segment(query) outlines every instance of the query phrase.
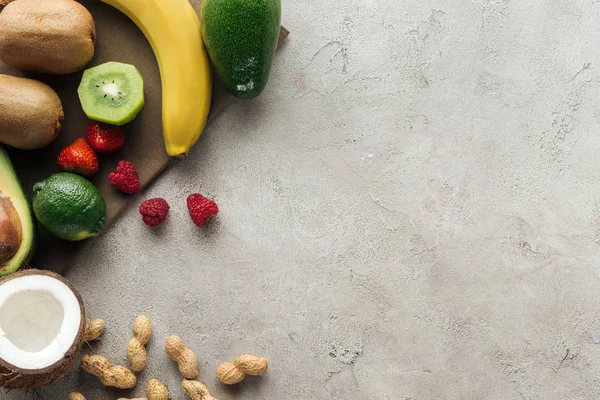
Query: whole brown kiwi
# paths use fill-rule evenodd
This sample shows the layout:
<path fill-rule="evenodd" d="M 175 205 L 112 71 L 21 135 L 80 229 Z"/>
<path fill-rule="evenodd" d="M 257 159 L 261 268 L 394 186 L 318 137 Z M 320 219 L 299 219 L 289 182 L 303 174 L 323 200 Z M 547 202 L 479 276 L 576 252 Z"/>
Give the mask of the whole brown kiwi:
<path fill-rule="evenodd" d="M 61 130 L 64 114 L 62 104 L 56 92 L 44 83 L 29 79 L 0 74 L 0 142 L 19 149 L 28 150 L 38 149 L 47 145 L 55 139 Z"/>
<path fill-rule="evenodd" d="M 96 31 L 93 19 L 88 10 L 80 4 L 73 0 L 20 0 L 9 2 L 0 13 L 0 59 L 8 65 L 26 71 L 54 74 L 68 74 L 79 70 L 85 67 L 93 57 L 96 38 Z"/>

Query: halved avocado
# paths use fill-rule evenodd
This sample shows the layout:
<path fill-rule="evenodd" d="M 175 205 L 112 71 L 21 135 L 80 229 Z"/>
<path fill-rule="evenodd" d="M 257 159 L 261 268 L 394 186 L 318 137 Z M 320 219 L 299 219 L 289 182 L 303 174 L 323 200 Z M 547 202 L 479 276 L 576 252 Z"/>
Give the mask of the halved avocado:
<path fill-rule="evenodd" d="M 0 145 L 0 197 L 10 200 L 20 219 L 21 235 L 20 234 L 21 242 L 16 253 L 4 261 L 0 263 L 0 276 L 11 274 L 20 268 L 33 254 L 35 247 L 35 227 L 29 202 L 14 169 L 9 156 L 4 147 Z M 4 247 L 6 243 L 0 243 L 0 248 Z"/>

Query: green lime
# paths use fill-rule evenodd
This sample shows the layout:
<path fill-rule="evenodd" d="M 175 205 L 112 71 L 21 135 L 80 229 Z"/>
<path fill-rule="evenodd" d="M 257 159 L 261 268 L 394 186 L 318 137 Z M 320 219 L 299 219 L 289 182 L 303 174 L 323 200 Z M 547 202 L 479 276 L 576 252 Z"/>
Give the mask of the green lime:
<path fill-rule="evenodd" d="M 99 235 L 106 223 L 105 210 L 105 200 L 93 184 L 81 176 L 66 172 L 54 174 L 45 180 L 34 185 L 33 211 L 38 220 L 52 235 L 65 240 L 78 241 Z"/>

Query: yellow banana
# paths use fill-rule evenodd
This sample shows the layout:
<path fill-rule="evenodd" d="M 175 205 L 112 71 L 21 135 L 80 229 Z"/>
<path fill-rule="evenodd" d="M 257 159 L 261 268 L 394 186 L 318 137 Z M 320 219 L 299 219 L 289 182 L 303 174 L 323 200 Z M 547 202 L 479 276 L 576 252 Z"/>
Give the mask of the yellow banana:
<path fill-rule="evenodd" d="M 212 86 L 210 63 L 203 43 L 199 18 L 188 0 L 101 0 L 127 15 L 142 31 L 152 46 L 159 65 L 162 85 L 163 105 L 162 115 L 163 125 L 163 134 L 167 153 L 171 156 L 183 158 L 198 139 L 204 129 L 210 109 Z"/>

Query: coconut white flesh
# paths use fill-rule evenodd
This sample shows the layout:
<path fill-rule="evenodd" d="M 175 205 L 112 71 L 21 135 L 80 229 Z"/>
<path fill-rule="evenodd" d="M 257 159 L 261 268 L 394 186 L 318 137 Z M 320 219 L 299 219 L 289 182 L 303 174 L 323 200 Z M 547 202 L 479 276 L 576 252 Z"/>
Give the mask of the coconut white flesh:
<path fill-rule="evenodd" d="M 32 370 L 41 369 L 52 365 L 63 358 L 76 340 L 81 321 L 81 310 L 78 300 L 72 291 L 62 282 L 49 276 L 41 275 L 26 275 L 8 281 L 0 286 L 0 358 L 17 368 Z"/>

